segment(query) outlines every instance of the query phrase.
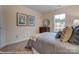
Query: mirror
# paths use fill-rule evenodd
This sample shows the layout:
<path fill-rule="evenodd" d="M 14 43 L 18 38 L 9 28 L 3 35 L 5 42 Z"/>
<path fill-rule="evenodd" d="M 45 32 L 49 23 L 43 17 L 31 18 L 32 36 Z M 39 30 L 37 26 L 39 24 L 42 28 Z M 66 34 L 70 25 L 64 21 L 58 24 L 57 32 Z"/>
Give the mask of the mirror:
<path fill-rule="evenodd" d="M 44 19 L 43 21 L 43 25 L 44 27 L 48 27 L 50 23 L 49 19 Z"/>

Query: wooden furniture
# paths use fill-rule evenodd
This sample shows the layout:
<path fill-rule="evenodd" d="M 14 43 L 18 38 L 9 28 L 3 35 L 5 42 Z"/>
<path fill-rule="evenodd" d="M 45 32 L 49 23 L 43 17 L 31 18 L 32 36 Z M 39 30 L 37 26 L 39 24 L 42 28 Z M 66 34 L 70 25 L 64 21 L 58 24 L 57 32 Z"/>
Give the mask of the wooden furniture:
<path fill-rule="evenodd" d="M 32 48 L 31 47 L 27 48 L 25 46 L 25 50 L 28 51 L 32 51 Z"/>
<path fill-rule="evenodd" d="M 40 27 L 39 29 L 39 33 L 46 32 L 50 32 L 50 27 Z"/>

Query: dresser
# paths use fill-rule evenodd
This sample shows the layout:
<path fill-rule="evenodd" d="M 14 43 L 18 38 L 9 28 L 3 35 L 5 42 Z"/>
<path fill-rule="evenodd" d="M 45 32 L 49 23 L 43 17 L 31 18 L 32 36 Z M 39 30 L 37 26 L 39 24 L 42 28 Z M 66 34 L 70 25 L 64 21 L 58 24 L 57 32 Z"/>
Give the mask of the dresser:
<path fill-rule="evenodd" d="M 40 27 L 39 29 L 39 33 L 48 32 L 50 32 L 50 27 Z"/>

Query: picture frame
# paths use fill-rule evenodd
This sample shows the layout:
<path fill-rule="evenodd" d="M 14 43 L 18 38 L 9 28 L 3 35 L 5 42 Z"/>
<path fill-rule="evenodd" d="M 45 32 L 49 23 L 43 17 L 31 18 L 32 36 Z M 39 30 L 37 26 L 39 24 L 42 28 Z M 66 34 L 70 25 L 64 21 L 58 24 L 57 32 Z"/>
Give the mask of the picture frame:
<path fill-rule="evenodd" d="M 17 13 L 17 26 L 26 26 L 26 21 L 27 17 L 26 14 L 21 13 Z"/>
<path fill-rule="evenodd" d="M 35 16 L 27 15 L 27 21 L 26 19 L 27 25 L 28 26 L 35 26 Z"/>

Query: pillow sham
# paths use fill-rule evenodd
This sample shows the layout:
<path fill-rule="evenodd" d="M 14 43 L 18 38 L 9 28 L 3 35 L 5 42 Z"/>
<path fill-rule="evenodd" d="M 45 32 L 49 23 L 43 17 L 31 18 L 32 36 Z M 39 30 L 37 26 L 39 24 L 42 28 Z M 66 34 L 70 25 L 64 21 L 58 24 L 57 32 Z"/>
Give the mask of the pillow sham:
<path fill-rule="evenodd" d="M 69 41 L 70 43 L 74 44 L 79 45 L 79 26 L 76 26 L 74 29 L 73 33 Z"/>
<path fill-rule="evenodd" d="M 61 36 L 62 31 L 60 31 L 56 34 L 55 38 L 60 38 Z"/>
<path fill-rule="evenodd" d="M 65 28 L 64 29 L 61 34 L 60 40 L 63 42 L 67 42 L 70 38 L 72 34 L 73 30 L 73 27 L 69 26 Z"/>

